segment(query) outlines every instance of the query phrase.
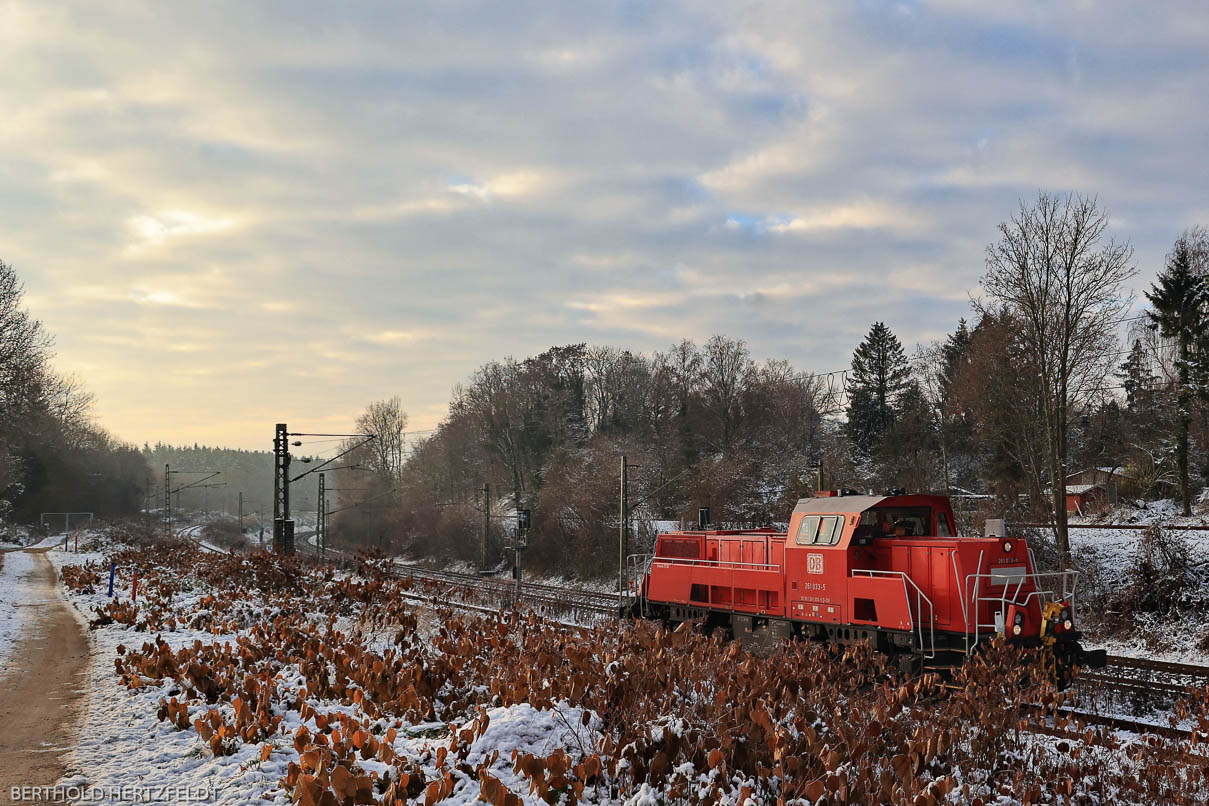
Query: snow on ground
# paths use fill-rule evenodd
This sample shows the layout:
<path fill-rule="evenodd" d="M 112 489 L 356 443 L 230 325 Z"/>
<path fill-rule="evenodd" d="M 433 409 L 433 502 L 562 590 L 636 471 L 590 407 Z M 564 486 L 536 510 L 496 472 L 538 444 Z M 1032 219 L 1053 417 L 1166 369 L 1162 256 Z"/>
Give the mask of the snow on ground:
<path fill-rule="evenodd" d="M 1176 534 L 1186 540 L 1192 558 L 1209 556 L 1209 515 L 1197 514 L 1187 517 L 1180 515 L 1180 505 L 1174 500 L 1168 499 L 1136 505 L 1122 505 L 1104 513 L 1071 518 L 1072 525 L 1107 524 L 1137 526 L 1137 529 L 1112 529 L 1078 528 L 1069 531 L 1075 561 L 1084 571 L 1079 587 L 1085 592 L 1093 577 L 1096 585 L 1103 591 L 1119 591 L 1130 583 L 1130 571 L 1149 526 L 1206 526 L 1205 531 L 1181 531 Z M 1201 665 L 1209 665 L 1209 654 L 1199 646 L 1209 626 L 1184 619 L 1161 619 L 1145 614 L 1138 614 L 1133 617 L 1138 628 L 1132 636 L 1103 635 L 1084 644 L 1107 649 L 1110 654 L 1136 656 Z"/>
<path fill-rule="evenodd" d="M 37 603 L 38 597 L 31 580 L 37 559 L 23 550 L 4 553 L 0 570 L 0 679 L 8 672 L 10 656 L 31 614 L 31 607 Z"/>
<path fill-rule="evenodd" d="M 290 799 L 277 783 L 299 757 L 293 745 L 294 732 L 303 724 L 316 731 L 314 720 L 302 721 L 296 709 L 285 710 L 282 731 L 272 739 L 273 751 L 267 760 L 261 760 L 261 745 L 240 743 L 234 755 L 216 757 L 194 729 L 179 730 L 156 717 L 161 700 L 182 694 L 172 679 L 137 689 L 127 689 L 113 669 L 122 647 L 132 649 L 161 637 L 174 651 L 191 644 L 235 642 L 239 633 L 219 634 L 182 627 L 170 632 L 138 632 L 113 624 L 89 632 L 93 650 L 87 674 L 89 699 L 78 746 L 67 768 L 74 771 L 56 784 L 89 794 L 89 803 L 105 804 L 123 802 L 109 799 L 124 786 L 155 796 L 155 787 L 170 783 L 175 790 L 214 804 L 289 804 Z M 490 722 L 486 732 L 475 740 L 468 759 L 472 765 L 485 760 L 492 751 L 499 751 L 491 773 L 514 791 L 525 792 L 529 784 L 513 771 L 512 751 L 547 754 L 554 748 L 592 748 L 598 743 L 598 718 L 568 705 L 542 711 L 526 703 L 488 710 Z M 403 728 L 392 746 L 399 755 L 413 759 L 430 781 L 439 777 L 436 760 L 438 748 L 448 745 L 452 724 L 434 723 Z M 83 619 L 92 619 L 109 601 L 104 582 L 95 593 L 71 593 L 67 597 Z M 296 665 L 282 670 L 275 677 L 280 702 L 291 701 L 306 684 Z M 50 555 L 55 567 L 96 562 L 104 568 L 108 564 L 103 551 L 73 553 L 53 550 Z M 469 806 L 479 802 L 479 781 L 465 777 L 444 802 Z M 193 580 L 173 597 L 174 603 L 188 612 L 212 591 Z M 119 568 L 116 575 L 115 598 L 129 601 L 133 568 Z M 203 716 L 210 707 L 203 703 L 189 706 L 189 720 Z M 307 698 L 311 704 L 331 713 L 344 707 Z M 234 721 L 231 705 L 217 706 L 225 719 Z M 522 798 L 526 806 L 544 806 L 533 796 Z M 341 628 L 351 628 L 351 620 L 340 618 Z M 365 761 L 362 767 L 376 769 L 377 762 Z"/>
<path fill-rule="evenodd" d="M 285 773 L 286 760 L 274 759 L 261 763 L 256 745 L 242 745 L 234 755 L 215 757 L 194 730 L 179 731 L 156 716 L 160 699 L 174 696 L 172 680 L 133 691 L 122 685 L 113 668 L 121 644 L 136 648 L 156 636 L 113 628 L 93 631 L 93 652 L 88 671 L 90 697 L 88 715 L 80 731 L 80 741 L 68 768 L 79 771 L 59 782 L 60 786 L 97 788 L 89 791 L 108 793 L 115 787 L 152 787 L 168 783 L 194 791 L 213 791 L 212 804 L 289 803 L 284 794 L 261 802 L 261 797 Z M 158 634 L 175 650 L 196 640 L 208 643 L 234 639 L 235 635 L 215 636 L 207 631 L 182 629 Z M 102 589 L 95 594 L 72 596 L 72 603 L 87 617 L 109 600 Z M 123 574 L 118 597 L 129 599 L 129 577 Z M 205 705 L 191 708 L 190 719 L 201 716 L 207 710 Z M 200 591 L 183 595 L 182 601 L 200 598 Z M 288 740 L 283 734 L 277 740 L 283 744 Z M 96 803 L 110 803 L 102 798 Z"/>
<path fill-rule="evenodd" d="M 31 548 L 41 548 L 62 547 L 66 539 L 69 545 L 72 539 L 70 534 L 62 533 L 56 533 L 47 536 L 30 547 Z"/>

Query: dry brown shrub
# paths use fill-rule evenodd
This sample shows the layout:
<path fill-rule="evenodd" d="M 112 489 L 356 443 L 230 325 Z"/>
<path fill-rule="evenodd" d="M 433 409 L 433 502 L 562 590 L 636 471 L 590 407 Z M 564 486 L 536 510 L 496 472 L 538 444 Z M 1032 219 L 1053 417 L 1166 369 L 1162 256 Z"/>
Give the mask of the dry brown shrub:
<path fill-rule="evenodd" d="M 293 709 L 307 725 L 292 737 L 298 756 L 280 782 L 298 804 L 437 802 L 468 781 L 494 806 L 515 806 L 521 793 L 508 791 L 493 771 L 496 758 L 469 765 L 469 748 L 489 727 L 485 708 L 525 703 L 563 715 L 577 708 L 594 727 L 583 743 L 508 759 L 536 798 L 564 804 L 626 800 L 647 784 L 671 802 L 742 801 L 912 804 L 948 801 L 992 803 L 1002 794 L 1021 802 L 1204 803 L 1209 763 L 1191 742 L 1157 737 L 1125 754 L 1116 735 L 1066 715 L 1069 695 L 1055 691 L 1038 659 L 997 645 L 970 662 L 948 683 L 935 675 L 902 678 L 866 646 L 834 651 L 817 644 L 796 641 L 759 655 L 718 637 L 644 622 L 586 628 L 562 626 L 516 610 L 481 616 L 450 605 L 451 587 L 395 578 L 381 559 L 365 558 L 358 575 L 337 579 L 329 568 L 263 555 L 219 557 L 149 547 L 122 557 L 146 578 L 147 598 L 135 616 L 115 607 L 111 617 L 133 627 L 193 622 L 224 636 L 222 644 L 197 642 L 173 651 L 161 638 L 119 655 L 115 671 L 132 688 L 171 679 L 175 693 L 160 703 L 160 718 L 182 729 L 195 729 L 217 755 L 279 734 L 281 712 Z M 457 725 L 425 761 L 433 776 L 395 750 L 396 734 L 381 725 L 434 720 Z M 373 649 L 361 628 L 346 634 L 336 619 L 351 612 L 375 630 L 394 630 L 388 647 Z M 201 580 L 213 590 L 186 610 L 171 597 L 187 579 Z M 416 599 L 427 600 L 439 625 L 430 637 L 420 636 Z M 1209 701 L 1183 705 L 1187 718 L 1209 728 Z M 292 691 L 279 687 L 278 672 L 297 667 L 305 689 Z M 1039 732 L 1057 732 L 1065 739 L 1053 750 L 1036 741 Z M 381 776 L 360 765 L 371 758 L 387 766 Z M 1117 752 L 1115 765 L 1104 766 L 1100 753 Z"/>

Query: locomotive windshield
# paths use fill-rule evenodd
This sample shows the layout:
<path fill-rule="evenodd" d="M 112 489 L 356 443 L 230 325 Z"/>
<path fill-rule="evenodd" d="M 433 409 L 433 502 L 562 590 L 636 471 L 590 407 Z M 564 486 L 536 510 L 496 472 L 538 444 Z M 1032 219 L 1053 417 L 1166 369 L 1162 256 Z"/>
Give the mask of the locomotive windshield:
<path fill-rule="evenodd" d="M 931 535 L 931 507 L 875 507 L 861 513 L 860 527 L 869 527 L 875 537 L 887 537 L 902 536 L 906 537 Z"/>

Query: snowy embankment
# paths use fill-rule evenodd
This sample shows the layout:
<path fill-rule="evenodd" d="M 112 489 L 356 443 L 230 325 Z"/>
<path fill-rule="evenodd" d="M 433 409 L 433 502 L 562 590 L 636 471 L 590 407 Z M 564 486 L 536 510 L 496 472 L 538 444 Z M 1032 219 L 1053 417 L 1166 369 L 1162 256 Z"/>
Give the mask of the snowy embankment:
<path fill-rule="evenodd" d="M 1146 548 L 1147 530 L 1154 526 L 1206 527 L 1202 530 L 1168 530 L 1166 534 L 1180 550 L 1186 550 L 1192 573 L 1204 566 L 1209 555 L 1209 513 L 1181 516 L 1178 504 L 1172 500 L 1160 500 L 1141 506 L 1120 506 L 1105 513 L 1071 519 L 1072 525 L 1106 524 L 1137 528 L 1074 528 L 1069 531 L 1075 563 L 1082 571 L 1079 587 L 1084 600 L 1092 599 L 1097 612 L 1087 614 L 1090 644 L 1105 648 L 1112 654 L 1135 656 L 1200 665 L 1209 665 L 1209 621 L 1196 602 L 1209 598 L 1209 588 L 1190 592 L 1186 602 L 1176 604 L 1173 611 L 1162 615 L 1105 608 L 1102 602 L 1114 600 L 1134 586 L 1148 584 L 1138 578 L 1139 560 Z"/>

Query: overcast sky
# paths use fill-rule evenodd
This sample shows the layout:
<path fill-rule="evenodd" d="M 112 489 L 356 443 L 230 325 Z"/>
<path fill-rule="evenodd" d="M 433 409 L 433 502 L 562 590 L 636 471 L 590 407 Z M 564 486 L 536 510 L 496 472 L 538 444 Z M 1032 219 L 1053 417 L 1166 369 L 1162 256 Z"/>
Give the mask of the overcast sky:
<path fill-rule="evenodd" d="M 443 3 L 426 11 L 404 2 L 0 2 L 0 183 L 0 255 L 26 282 L 29 306 L 56 337 L 59 370 L 80 375 L 97 397 L 98 420 L 122 439 L 270 448 L 275 421 L 310 430 L 345 430 L 368 401 L 398 393 L 418 430 L 439 422 L 451 388 L 484 362 L 573 342 L 610 343 L 645 352 L 721 332 L 747 341 L 756 357 L 787 358 L 804 370 L 842 369 L 873 320 L 884 320 L 907 346 L 944 336 L 968 310 L 996 224 L 1039 189 L 1093 193 L 1113 215 L 1113 235 L 1135 245 L 1139 290 L 1149 284 L 1172 240 L 1187 226 L 1209 222 L 1209 5 L 1193 2 L 986 3 L 948 2 Z"/>

